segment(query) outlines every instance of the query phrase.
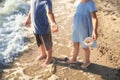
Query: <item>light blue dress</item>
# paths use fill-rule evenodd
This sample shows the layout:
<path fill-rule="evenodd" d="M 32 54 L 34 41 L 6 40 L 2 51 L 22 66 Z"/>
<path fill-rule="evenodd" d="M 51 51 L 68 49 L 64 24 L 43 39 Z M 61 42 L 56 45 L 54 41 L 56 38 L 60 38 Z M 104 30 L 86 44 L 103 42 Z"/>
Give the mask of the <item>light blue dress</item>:
<path fill-rule="evenodd" d="M 72 34 L 72 41 L 75 42 L 79 42 L 80 44 L 83 48 L 87 48 L 88 46 L 87 47 L 84 43 L 85 38 L 93 36 L 92 35 L 93 28 L 92 23 L 91 12 L 97 11 L 95 4 L 93 1 L 94 0 L 90 0 L 90 1 L 83 3 L 79 3 L 77 7 L 76 12 L 74 16 L 73 28 L 72 31 L 73 29 Z M 96 41 L 94 41 L 94 43 L 90 46 L 94 48 L 96 47 Z"/>

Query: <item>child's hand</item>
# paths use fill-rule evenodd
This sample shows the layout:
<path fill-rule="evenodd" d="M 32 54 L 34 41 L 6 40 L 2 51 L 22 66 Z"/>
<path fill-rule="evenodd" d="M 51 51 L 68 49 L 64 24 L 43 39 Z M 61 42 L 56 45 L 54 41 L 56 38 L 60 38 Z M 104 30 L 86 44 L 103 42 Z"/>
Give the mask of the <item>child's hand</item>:
<path fill-rule="evenodd" d="M 53 34 L 54 32 L 58 32 L 58 25 L 55 23 L 51 25 L 52 29 Z"/>
<path fill-rule="evenodd" d="M 93 32 L 92 34 L 92 38 L 93 40 L 97 40 L 97 36 L 98 38 L 97 33 L 98 32 Z"/>

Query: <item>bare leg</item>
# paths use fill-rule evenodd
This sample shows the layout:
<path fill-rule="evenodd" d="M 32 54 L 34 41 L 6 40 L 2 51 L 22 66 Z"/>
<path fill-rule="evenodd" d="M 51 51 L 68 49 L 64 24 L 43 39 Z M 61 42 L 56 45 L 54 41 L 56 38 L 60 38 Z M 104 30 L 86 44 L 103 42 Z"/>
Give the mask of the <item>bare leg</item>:
<path fill-rule="evenodd" d="M 77 42 L 73 42 L 74 49 L 72 58 L 70 59 L 69 59 L 68 63 L 76 62 L 77 61 L 77 57 L 79 53 L 79 43 Z"/>
<path fill-rule="evenodd" d="M 84 62 L 82 66 L 83 68 L 87 68 L 90 64 L 90 52 L 89 48 L 83 48 L 83 49 L 85 56 Z"/>
<path fill-rule="evenodd" d="M 51 63 L 52 59 L 52 48 L 48 50 L 47 53 L 47 57 L 45 61 L 42 65 L 43 67 Z"/>
<path fill-rule="evenodd" d="M 85 54 L 85 63 L 89 63 L 90 61 L 90 52 L 89 48 L 83 48 L 83 50 Z"/>
<path fill-rule="evenodd" d="M 37 57 L 35 61 L 41 60 L 47 57 L 46 50 L 43 44 L 40 45 L 40 49 L 41 53 L 40 56 Z"/>

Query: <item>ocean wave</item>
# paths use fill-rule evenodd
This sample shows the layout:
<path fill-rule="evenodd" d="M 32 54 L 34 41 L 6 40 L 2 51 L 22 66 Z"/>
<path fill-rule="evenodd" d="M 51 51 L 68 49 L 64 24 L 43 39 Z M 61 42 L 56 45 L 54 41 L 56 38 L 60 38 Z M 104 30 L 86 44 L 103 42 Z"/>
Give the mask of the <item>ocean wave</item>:
<path fill-rule="evenodd" d="M 24 26 L 23 24 L 25 20 L 26 14 L 28 12 L 29 8 L 30 8 L 29 3 L 28 1 L 18 0 L 6 0 L 3 5 L 4 6 L 0 7 L 0 35 L 1 33 L 0 38 L 0 65 L 5 65 L 11 62 L 13 62 L 14 59 L 16 55 L 17 56 L 22 52 L 24 51 L 24 36 L 25 38 L 24 31 Z M 1 0 L 0 2 L 2 2 Z"/>

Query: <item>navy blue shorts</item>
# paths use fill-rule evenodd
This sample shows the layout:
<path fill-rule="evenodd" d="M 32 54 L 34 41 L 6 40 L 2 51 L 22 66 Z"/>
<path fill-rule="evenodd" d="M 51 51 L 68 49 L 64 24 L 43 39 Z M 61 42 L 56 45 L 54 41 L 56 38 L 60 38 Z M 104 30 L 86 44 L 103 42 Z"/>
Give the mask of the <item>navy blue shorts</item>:
<path fill-rule="evenodd" d="M 42 43 L 45 47 L 47 51 L 52 48 L 53 45 L 52 40 L 51 32 L 48 33 L 43 35 L 38 34 L 34 34 L 36 39 L 36 42 L 38 46 L 39 48 Z"/>

